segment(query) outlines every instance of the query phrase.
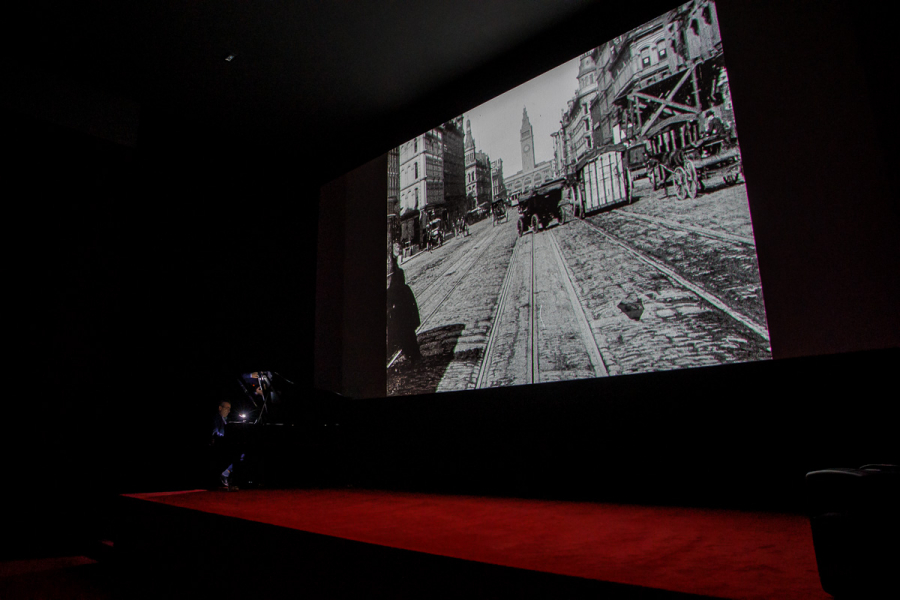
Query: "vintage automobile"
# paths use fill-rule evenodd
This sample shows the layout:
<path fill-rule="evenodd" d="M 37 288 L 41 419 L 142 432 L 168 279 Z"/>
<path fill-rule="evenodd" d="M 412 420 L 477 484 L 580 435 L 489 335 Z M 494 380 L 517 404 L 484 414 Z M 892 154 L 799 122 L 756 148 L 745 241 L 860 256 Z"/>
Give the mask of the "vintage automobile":
<path fill-rule="evenodd" d="M 483 207 L 478 207 L 471 210 L 466 213 L 465 218 L 467 224 L 471 225 L 479 222 L 484 219 L 487 213 Z"/>
<path fill-rule="evenodd" d="M 520 214 L 517 227 L 519 236 L 530 230 L 535 233 L 542 229 L 546 229 L 555 218 L 560 225 L 565 224 L 567 211 L 571 210 L 571 203 L 564 199 L 565 179 L 557 179 L 537 187 L 529 194 L 519 199 L 518 208 Z"/>

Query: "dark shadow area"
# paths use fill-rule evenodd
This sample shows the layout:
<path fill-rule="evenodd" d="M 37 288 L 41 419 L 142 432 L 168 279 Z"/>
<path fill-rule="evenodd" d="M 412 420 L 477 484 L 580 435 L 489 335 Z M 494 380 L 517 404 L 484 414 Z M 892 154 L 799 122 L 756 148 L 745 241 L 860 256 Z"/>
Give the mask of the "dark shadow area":
<path fill-rule="evenodd" d="M 642 199 L 642 196 L 634 195 L 630 201 L 625 201 L 612 204 L 589 211 L 585 212 L 584 218 L 588 218 L 596 215 L 615 211 L 624 207 L 635 203 Z"/>
<path fill-rule="evenodd" d="M 649 197 L 652 192 L 653 191 L 649 191 L 642 194 L 636 193 L 634 191 L 629 204 L 636 204 Z"/>
<path fill-rule="evenodd" d="M 561 223 L 557 220 L 554 220 L 546 226 L 539 230 L 541 231 L 545 231 L 554 229 L 565 225 L 565 223 Z"/>
<path fill-rule="evenodd" d="M 721 177 L 717 176 L 712 182 L 704 181 L 702 189 L 698 190 L 698 196 L 713 193 L 728 188 L 746 184 L 746 180 L 741 175 L 736 183 L 729 183 L 723 180 Z"/>
<path fill-rule="evenodd" d="M 387 372 L 388 388 L 387 395 L 408 394 L 426 394 L 435 392 L 449 365 L 454 360 L 456 344 L 465 327 L 463 324 L 454 324 L 422 332 L 417 337 L 422 360 L 417 363 L 411 362 L 408 358 L 401 354 Z M 466 356 L 466 359 L 478 358 Z"/>
<path fill-rule="evenodd" d="M 374 401 L 342 401 L 341 431 L 352 470 L 346 479 L 360 487 L 441 493 L 803 512 L 805 473 L 829 466 L 856 466 L 869 462 L 897 463 L 898 457 L 889 421 L 868 418 L 878 405 L 898 351 L 882 351 L 788 360 L 770 360 L 612 377 L 602 380 L 603 396 L 598 396 L 598 380 L 580 380 L 538 385 L 397 397 Z M 852 416 L 832 408 L 829 397 L 854 397 L 857 407 Z"/>
<path fill-rule="evenodd" d="M 115 567 L 108 563 L 95 563 L 83 557 L 72 556 L 72 566 L 63 565 L 53 559 L 41 561 L 45 565 L 30 561 L 21 568 L 22 572 L 0 577 L 0 596 L 6 600 L 109 600 L 122 597 Z"/>
<path fill-rule="evenodd" d="M 118 506 L 123 525 L 117 542 L 119 585 L 128 598 L 192 598 L 208 596 L 219 598 L 296 598 L 299 593 L 306 598 L 537 598 L 608 598 L 614 600 L 689 600 L 709 597 L 509 567 L 370 544 L 126 498 Z"/>

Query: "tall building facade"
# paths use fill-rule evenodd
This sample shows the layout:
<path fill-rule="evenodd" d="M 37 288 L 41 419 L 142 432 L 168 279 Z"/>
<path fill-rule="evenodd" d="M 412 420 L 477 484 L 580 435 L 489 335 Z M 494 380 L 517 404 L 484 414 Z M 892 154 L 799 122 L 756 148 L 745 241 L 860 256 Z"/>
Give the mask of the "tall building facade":
<path fill-rule="evenodd" d="M 504 177 L 505 187 L 510 198 L 516 198 L 527 193 L 545 182 L 552 180 L 555 176 L 554 162 L 552 160 L 537 162 L 534 147 L 534 138 L 533 129 L 527 111 L 527 107 L 523 107 L 523 115 L 520 130 L 520 149 L 523 169 L 508 177 Z"/>
<path fill-rule="evenodd" d="M 727 85 L 709 84 L 713 80 L 727 81 L 722 60 L 722 46 L 714 2 L 707 0 L 694 0 L 631 31 L 598 48 L 596 71 L 600 91 L 590 106 L 595 145 L 633 141 L 640 137 L 652 120 L 687 112 L 695 112 L 706 106 L 728 102 L 720 98 L 700 97 L 699 88 L 723 89 L 727 95 Z M 673 102 L 660 112 L 661 103 L 653 99 L 667 97 Z"/>
<path fill-rule="evenodd" d="M 683 17 L 684 40 L 687 60 L 707 60 L 715 57 L 722 53 L 722 44 L 715 4 L 708 0 L 695 0 Z"/>
<path fill-rule="evenodd" d="M 533 144 L 533 128 L 528 117 L 527 107 L 523 109 L 523 117 L 520 132 L 520 140 L 522 156 L 522 170 L 525 172 L 532 172 L 535 168 L 535 164 Z"/>
<path fill-rule="evenodd" d="M 592 132 L 593 128 L 590 107 L 591 103 L 597 95 L 598 87 L 596 65 L 598 54 L 596 49 L 584 54 L 579 58 L 578 87 L 575 95 L 568 103 L 567 109 L 561 120 L 560 127 L 561 134 L 565 144 L 565 165 L 564 169 L 567 174 L 573 170 L 576 163 L 594 147 Z"/>
<path fill-rule="evenodd" d="M 554 153 L 553 160 L 553 171 L 554 177 L 560 177 L 566 174 L 565 168 L 567 153 L 566 143 L 564 131 L 561 129 L 552 133 Z"/>
<path fill-rule="evenodd" d="M 387 188 L 387 255 L 388 259 L 387 266 L 387 274 L 389 275 L 391 271 L 391 257 L 394 250 L 394 244 L 401 242 L 401 227 L 399 219 L 400 204 L 399 197 L 400 193 L 399 180 L 399 149 L 395 148 L 388 151 Z"/>
<path fill-rule="evenodd" d="M 399 176 L 400 198 L 399 205 L 402 242 L 411 245 L 422 244 L 422 232 L 429 215 L 444 207 L 443 164 L 443 147 L 440 130 L 431 130 L 399 146 Z"/>
<path fill-rule="evenodd" d="M 465 138 L 465 169 L 467 202 L 469 210 L 478 207 L 490 206 L 491 200 L 491 165 L 489 156 L 485 153 L 476 150 L 475 140 L 471 128 L 471 121 L 467 119 Z"/>
<path fill-rule="evenodd" d="M 601 90 L 592 108 L 595 141 L 600 145 L 630 140 L 640 134 L 639 128 L 641 119 L 637 113 L 652 108 L 645 97 L 634 95 L 656 90 L 647 89 L 671 77 L 675 73 L 685 68 L 685 62 L 678 18 L 667 13 L 600 47 L 597 74 Z"/>
<path fill-rule="evenodd" d="M 506 199 L 508 195 L 503 175 L 503 162 L 501 157 L 495 161 L 491 161 L 491 185 L 493 202 L 502 199 Z"/>
<path fill-rule="evenodd" d="M 401 145 L 399 151 L 400 217 L 413 211 L 425 212 L 428 207 L 444 206 L 443 161 L 443 145 L 440 130 L 432 130 Z"/>
<path fill-rule="evenodd" d="M 444 196 L 448 219 L 453 222 L 463 217 L 467 211 L 466 200 L 465 151 L 463 125 L 463 117 L 460 116 L 444 124 L 439 128 L 442 140 Z"/>
<path fill-rule="evenodd" d="M 693 0 L 579 57 L 578 88 L 562 117 L 559 131 L 554 134 L 554 158 L 558 174 L 571 174 L 578 161 L 592 150 L 606 145 L 633 142 L 658 119 L 685 112 L 694 112 L 711 105 L 727 105 L 727 84 L 709 84 L 712 80 L 727 82 L 722 59 L 722 46 L 714 2 L 707 0 Z M 700 98 L 700 87 L 721 90 L 718 97 Z M 666 97 L 673 101 L 661 111 L 659 100 Z"/>
<path fill-rule="evenodd" d="M 399 215 L 400 209 L 400 175 L 399 148 L 393 148 L 388 152 L 387 187 L 387 213 L 390 215 Z"/>

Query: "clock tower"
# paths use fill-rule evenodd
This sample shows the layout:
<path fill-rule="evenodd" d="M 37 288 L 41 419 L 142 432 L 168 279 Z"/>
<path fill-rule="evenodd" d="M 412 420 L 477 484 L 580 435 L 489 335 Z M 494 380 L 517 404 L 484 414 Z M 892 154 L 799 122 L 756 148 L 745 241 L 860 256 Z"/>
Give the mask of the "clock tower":
<path fill-rule="evenodd" d="M 533 171 L 535 167 L 535 163 L 533 141 L 533 131 L 527 113 L 527 109 L 523 107 L 523 116 L 522 125 L 520 131 L 520 139 L 522 155 L 522 168 L 523 172 L 529 172 Z"/>

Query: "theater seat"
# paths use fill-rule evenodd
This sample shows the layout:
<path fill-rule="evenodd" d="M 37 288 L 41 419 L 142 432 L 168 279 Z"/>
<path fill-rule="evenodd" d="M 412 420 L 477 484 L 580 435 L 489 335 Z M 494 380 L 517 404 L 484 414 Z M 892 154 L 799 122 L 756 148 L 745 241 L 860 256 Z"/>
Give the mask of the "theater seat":
<path fill-rule="evenodd" d="M 855 468 L 837 468 L 814 471 L 806 474 L 807 495 L 812 532 L 821 585 L 826 592 L 839 599 L 891 597 L 900 597 L 899 546 L 900 542 L 900 469 L 897 465 L 873 464 Z"/>

